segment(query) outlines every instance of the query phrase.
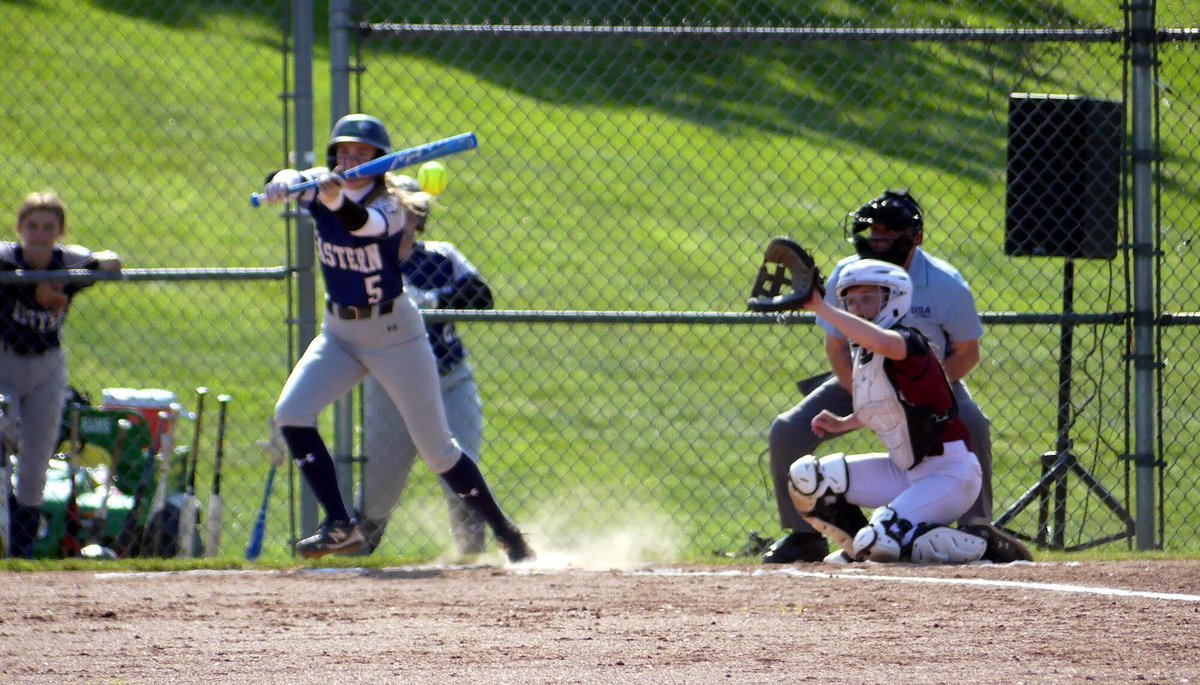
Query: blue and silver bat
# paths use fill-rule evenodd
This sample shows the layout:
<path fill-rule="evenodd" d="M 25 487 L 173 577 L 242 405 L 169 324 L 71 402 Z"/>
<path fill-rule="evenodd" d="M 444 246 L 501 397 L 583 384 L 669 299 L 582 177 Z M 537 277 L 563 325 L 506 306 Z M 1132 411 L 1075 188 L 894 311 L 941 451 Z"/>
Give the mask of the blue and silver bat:
<path fill-rule="evenodd" d="M 478 142 L 474 132 L 468 132 L 385 155 L 348 170 L 338 173 L 343 180 L 378 176 L 393 170 L 416 165 L 432 160 L 467 151 L 478 147 Z M 320 181 L 313 180 L 288 186 L 289 195 L 295 195 L 317 187 Z M 265 194 L 256 193 L 251 196 L 251 205 L 258 208 L 265 200 Z"/>

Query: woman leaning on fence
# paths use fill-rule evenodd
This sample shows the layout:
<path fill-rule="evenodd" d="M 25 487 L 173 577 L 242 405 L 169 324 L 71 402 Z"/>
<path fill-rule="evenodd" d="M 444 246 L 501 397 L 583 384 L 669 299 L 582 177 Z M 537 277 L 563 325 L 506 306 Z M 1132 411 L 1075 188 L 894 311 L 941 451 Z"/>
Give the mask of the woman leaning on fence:
<path fill-rule="evenodd" d="M 41 282 L 33 283 L 0 283 L 0 392 L 7 397 L 12 411 L 6 429 L 17 447 L 16 486 L 9 503 L 11 515 L 10 556 L 30 558 L 37 530 L 49 462 L 57 444 L 68 383 L 66 360 L 59 335 L 73 296 L 90 283 Z M 78 269 L 115 271 L 120 269 L 119 257 L 111 251 L 93 252 L 80 246 L 61 243 L 66 232 L 65 205 L 54 192 L 34 192 L 26 197 L 17 211 L 16 242 L 0 241 L 0 271 L 24 271 Z"/>

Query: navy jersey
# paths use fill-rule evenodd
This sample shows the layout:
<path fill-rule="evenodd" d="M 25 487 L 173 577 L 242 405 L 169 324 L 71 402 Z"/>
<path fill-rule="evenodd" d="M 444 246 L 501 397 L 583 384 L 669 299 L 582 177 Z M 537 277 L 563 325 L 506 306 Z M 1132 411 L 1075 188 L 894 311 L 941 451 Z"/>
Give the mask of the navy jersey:
<path fill-rule="evenodd" d="M 365 237 L 351 234 L 331 211 L 315 198 L 306 205 L 316 225 L 316 251 L 326 286 L 327 297 L 335 303 L 362 307 L 394 299 L 402 293 L 403 287 L 399 253 L 407 214 L 405 209 L 387 193 L 382 193 L 367 204 L 370 210 L 382 214 L 386 228 L 386 235 Z"/>
<path fill-rule="evenodd" d="M 409 286 L 418 291 L 436 291 L 438 307 L 488 309 L 493 306 L 490 291 L 483 282 L 474 266 L 451 243 L 435 241 L 417 243 L 408 259 L 402 263 L 403 274 Z M 440 375 L 444 375 L 457 366 L 467 355 L 461 340 L 457 335 L 452 322 L 426 322 L 430 343 L 436 356 Z"/>
<path fill-rule="evenodd" d="M 40 305 L 35 298 L 36 284 L 0 283 L 0 337 L 8 350 L 19 355 L 40 354 L 61 346 L 60 331 L 69 307 L 54 311 Z M 84 269 L 97 269 L 98 263 L 89 249 L 75 245 L 62 245 L 54 248 L 49 270 Z M 13 271 L 25 268 L 22 246 L 13 242 L 2 242 L 0 246 L 0 271 Z M 68 300 L 91 283 L 66 283 L 63 290 Z"/>

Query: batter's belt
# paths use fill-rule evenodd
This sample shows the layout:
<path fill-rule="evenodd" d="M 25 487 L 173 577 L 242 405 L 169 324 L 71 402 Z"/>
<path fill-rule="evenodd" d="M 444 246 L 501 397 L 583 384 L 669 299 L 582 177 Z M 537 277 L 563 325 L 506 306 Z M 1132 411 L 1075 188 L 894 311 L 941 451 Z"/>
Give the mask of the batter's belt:
<path fill-rule="evenodd" d="M 391 313 L 395 306 L 395 298 L 378 304 L 364 307 L 349 305 L 341 305 L 326 299 L 326 310 L 337 318 L 347 320 L 366 319 Z"/>

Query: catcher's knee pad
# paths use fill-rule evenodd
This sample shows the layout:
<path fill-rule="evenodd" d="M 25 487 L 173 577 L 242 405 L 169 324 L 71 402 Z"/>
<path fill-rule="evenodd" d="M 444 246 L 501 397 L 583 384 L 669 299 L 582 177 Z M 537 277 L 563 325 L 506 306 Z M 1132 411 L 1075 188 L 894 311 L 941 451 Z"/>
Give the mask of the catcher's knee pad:
<path fill-rule="evenodd" d="M 860 561 L 894 562 L 902 560 L 904 548 L 903 542 L 906 533 L 913 528 L 911 522 L 902 518 L 891 507 L 885 506 L 875 510 L 867 524 L 858 531 L 854 538 L 851 556 Z"/>
<path fill-rule="evenodd" d="M 911 546 L 910 560 L 914 563 L 921 564 L 944 563 L 965 563 L 981 559 L 987 550 L 987 542 L 984 538 L 965 531 L 941 525 L 922 524 L 915 531 Z"/>
<path fill-rule="evenodd" d="M 793 504 L 799 513 L 806 514 L 813 512 L 828 495 L 836 496 L 830 503 L 839 501 L 848 488 L 848 470 L 844 453 L 836 453 L 819 458 L 812 455 L 806 455 L 792 464 L 789 471 L 788 491 Z"/>

